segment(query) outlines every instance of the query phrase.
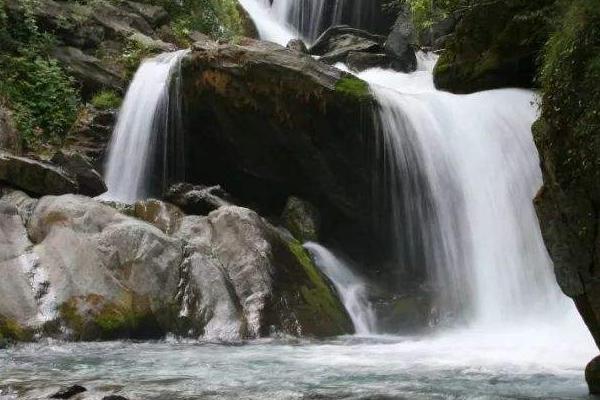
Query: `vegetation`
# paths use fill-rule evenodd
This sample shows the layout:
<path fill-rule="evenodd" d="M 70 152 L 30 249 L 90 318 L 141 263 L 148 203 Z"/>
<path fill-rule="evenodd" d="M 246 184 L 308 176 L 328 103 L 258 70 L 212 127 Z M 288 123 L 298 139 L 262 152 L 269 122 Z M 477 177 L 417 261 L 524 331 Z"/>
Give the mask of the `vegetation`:
<path fill-rule="evenodd" d="M 393 0 L 388 3 L 388 7 L 396 10 L 405 5 L 409 7 L 412 14 L 413 23 L 418 31 L 422 31 L 430 27 L 435 23 L 447 18 L 450 14 L 460 8 L 468 5 L 470 0 Z"/>
<path fill-rule="evenodd" d="M 4 1 L 0 0 L 0 100 L 14 111 L 16 122 L 25 145 L 29 148 L 35 148 L 43 144 L 59 142 L 76 119 L 79 103 L 79 97 L 72 80 L 48 54 L 54 43 L 53 37 L 39 30 L 33 14 L 34 0 L 22 0 L 26 10 L 24 18 L 18 21 L 10 21 L 4 10 Z"/>
<path fill-rule="evenodd" d="M 91 103 L 95 108 L 103 110 L 118 108 L 122 101 L 121 97 L 116 91 L 112 90 L 103 90 L 98 93 L 91 99 Z"/>
<path fill-rule="evenodd" d="M 559 28 L 551 37 L 545 48 L 543 59 L 543 66 L 539 78 L 543 91 L 542 112 L 542 119 L 538 124 L 536 131 L 536 138 L 539 144 L 551 158 L 558 173 L 556 177 L 561 185 L 583 184 L 595 189 L 597 180 L 600 175 L 600 84 L 600 0 L 574 0 L 561 6 L 565 8 L 564 17 Z"/>

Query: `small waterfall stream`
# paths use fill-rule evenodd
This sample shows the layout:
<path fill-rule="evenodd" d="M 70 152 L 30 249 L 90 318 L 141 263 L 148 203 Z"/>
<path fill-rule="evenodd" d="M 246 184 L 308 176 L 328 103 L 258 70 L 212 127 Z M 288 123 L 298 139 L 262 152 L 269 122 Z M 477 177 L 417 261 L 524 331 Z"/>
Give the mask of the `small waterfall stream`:
<path fill-rule="evenodd" d="M 187 54 L 188 50 L 182 50 L 170 53 L 165 53 L 144 61 L 137 71 L 128 89 L 109 145 L 107 166 L 105 175 L 108 192 L 101 197 L 112 200 L 131 202 L 148 197 L 150 193 L 150 180 L 153 173 L 160 175 L 163 185 L 169 169 L 173 171 L 181 171 L 182 167 L 169 165 L 169 163 L 182 161 L 184 157 L 178 157 L 173 154 L 166 160 L 169 146 L 181 147 L 169 139 L 177 141 L 176 137 L 168 138 L 169 130 L 182 134 L 178 120 L 180 95 L 171 92 L 179 89 L 178 71 L 181 59 Z"/>
<path fill-rule="evenodd" d="M 353 323 L 357 335 L 367 335 L 376 333 L 376 323 L 375 314 L 369 301 L 367 295 L 367 289 L 363 280 L 352 271 L 349 266 L 332 252 L 326 248 L 316 243 L 308 242 L 304 246 L 312 255 L 317 265 L 321 270 L 332 282 L 336 288 L 347 311 Z"/>

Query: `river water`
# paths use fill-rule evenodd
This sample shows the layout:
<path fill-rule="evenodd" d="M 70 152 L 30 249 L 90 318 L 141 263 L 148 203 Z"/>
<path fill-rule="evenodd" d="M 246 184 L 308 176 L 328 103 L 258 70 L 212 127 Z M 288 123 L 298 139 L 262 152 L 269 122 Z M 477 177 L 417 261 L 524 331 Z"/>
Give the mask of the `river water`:
<path fill-rule="evenodd" d="M 326 341 L 313 341 L 281 338 L 229 345 L 168 340 L 161 342 L 117 342 L 76 344 L 52 343 L 20 345 L 0 352 L 0 396 L 1 400 L 46 398 L 60 387 L 78 383 L 89 389 L 86 399 L 100 399 L 107 394 L 119 394 L 131 399 L 191 400 L 196 399 L 481 399 L 588 399 L 582 368 L 590 356 L 585 351 L 575 352 L 569 343 L 549 349 L 548 343 L 561 343 L 551 334 L 541 335 L 524 327 L 515 332 L 498 334 L 492 332 L 458 331 L 423 337 L 343 337 Z"/>

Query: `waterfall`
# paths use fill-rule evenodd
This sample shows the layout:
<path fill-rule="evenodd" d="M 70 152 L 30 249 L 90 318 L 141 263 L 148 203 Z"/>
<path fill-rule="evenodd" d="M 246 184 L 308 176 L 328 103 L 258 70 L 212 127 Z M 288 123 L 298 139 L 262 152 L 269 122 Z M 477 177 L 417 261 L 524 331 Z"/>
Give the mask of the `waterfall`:
<path fill-rule="evenodd" d="M 107 168 L 105 174 L 108 192 L 102 196 L 111 200 L 130 202 L 145 198 L 151 194 L 151 182 L 154 174 L 163 186 L 169 174 L 181 174 L 183 157 L 172 154 L 167 158 L 171 148 L 181 149 L 181 136 L 180 111 L 180 96 L 176 93 L 179 89 L 179 71 L 181 59 L 187 54 L 188 50 L 182 50 L 174 52 L 165 53 L 144 61 L 137 71 L 127 91 L 109 146 Z M 173 136 L 169 137 L 169 131 L 175 132 Z"/>
<path fill-rule="evenodd" d="M 332 282 L 336 288 L 341 298 L 342 302 L 352 321 L 357 335 L 363 335 L 374 334 L 376 330 L 375 314 L 367 297 L 367 289 L 363 280 L 356 275 L 344 262 L 328 249 L 316 243 L 308 242 L 304 246 L 314 258 L 316 264 L 321 270 Z"/>
<path fill-rule="evenodd" d="M 377 3 L 373 0 L 240 0 L 241 4 L 256 24 L 261 39 L 274 42 L 285 46 L 292 38 L 301 38 L 310 45 L 328 28 L 335 25 L 345 24 L 361 28 L 365 28 L 372 24 L 376 16 Z"/>
<path fill-rule="evenodd" d="M 502 326 L 506 324 L 534 323 L 540 320 L 554 322 L 577 319 L 574 307 L 560 291 L 553 274 L 552 266 L 542 239 L 532 200 L 543 183 L 537 153 L 530 127 L 537 117 L 535 94 L 530 91 L 515 89 L 496 90 L 460 96 L 438 91 L 434 88 L 432 71 L 435 61 L 429 56 L 419 53 L 419 70 L 411 75 L 376 69 L 363 72 L 359 76 L 370 83 L 371 89 L 379 104 L 378 115 L 383 143 L 383 179 L 392 225 L 391 238 L 397 246 L 397 261 L 400 268 L 428 268 L 443 316 L 478 326 Z"/>

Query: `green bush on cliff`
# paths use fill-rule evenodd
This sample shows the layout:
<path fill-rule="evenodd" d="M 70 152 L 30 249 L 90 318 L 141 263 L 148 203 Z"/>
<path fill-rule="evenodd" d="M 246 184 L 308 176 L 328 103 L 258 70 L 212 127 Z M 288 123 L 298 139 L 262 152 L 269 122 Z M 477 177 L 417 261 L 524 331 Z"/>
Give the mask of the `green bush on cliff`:
<path fill-rule="evenodd" d="M 588 184 L 595 189 L 600 170 L 600 0 L 573 0 L 563 5 L 566 10 L 560 28 L 552 36 L 546 46 L 543 59 L 543 67 L 540 74 L 543 95 L 542 106 L 542 118 L 536 130 L 536 138 L 543 151 L 549 152 L 557 172 L 556 177 L 561 185 Z"/>
<path fill-rule="evenodd" d="M 0 67 L 0 99 L 15 111 L 15 118 L 24 143 L 30 148 L 47 143 L 59 141 L 66 133 L 76 119 L 79 103 L 79 98 L 72 80 L 48 54 L 54 43 L 54 37 L 40 31 L 31 11 L 36 2 L 29 0 L 21 0 L 25 6 L 25 17 L 20 20 L 12 20 L 5 14 L 4 1 L 0 0 Z"/>
<path fill-rule="evenodd" d="M 387 5 L 393 8 L 397 8 L 403 5 L 407 5 L 410 7 L 413 22 L 417 30 L 421 31 L 429 27 L 433 24 L 445 18 L 451 13 L 462 6 L 466 6 L 469 2 L 468 0 L 393 0 Z"/>

